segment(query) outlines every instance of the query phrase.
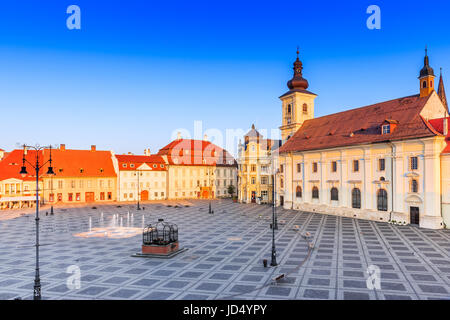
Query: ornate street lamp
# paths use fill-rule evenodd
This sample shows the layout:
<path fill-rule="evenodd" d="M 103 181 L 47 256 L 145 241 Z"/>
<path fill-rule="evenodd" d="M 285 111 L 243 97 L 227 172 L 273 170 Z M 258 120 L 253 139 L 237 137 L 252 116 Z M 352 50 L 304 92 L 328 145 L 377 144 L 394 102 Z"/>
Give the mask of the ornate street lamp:
<path fill-rule="evenodd" d="M 279 229 L 277 228 L 276 213 L 276 179 L 277 175 L 279 172 L 279 170 L 277 170 L 274 175 L 273 186 L 273 196 L 272 225 L 272 245 L 271 262 L 271 266 L 277 266 L 276 256 L 275 237 L 275 229 Z"/>
<path fill-rule="evenodd" d="M 26 162 L 27 163 L 32 166 L 35 172 L 36 182 L 36 214 L 35 218 L 36 226 L 36 266 L 35 271 L 34 292 L 33 296 L 35 300 L 41 300 L 41 287 L 39 269 L 39 171 L 49 162 L 49 166 L 46 174 L 51 176 L 55 174 L 53 170 L 52 163 L 52 159 L 51 154 L 52 146 L 44 146 L 42 147 L 38 145 L 32 146 L 23 145 L 23 164 L 20 171 L 21 176 L 24 177 L 28 174 L 26 166 Z M 45 149 L 50 149 L 50 153 L 49 160 L 40 165 L 40 157 L 39 152 Z M 35 158 L 31 162 L 26 159 L 27 149 L 35 149 Z"/>

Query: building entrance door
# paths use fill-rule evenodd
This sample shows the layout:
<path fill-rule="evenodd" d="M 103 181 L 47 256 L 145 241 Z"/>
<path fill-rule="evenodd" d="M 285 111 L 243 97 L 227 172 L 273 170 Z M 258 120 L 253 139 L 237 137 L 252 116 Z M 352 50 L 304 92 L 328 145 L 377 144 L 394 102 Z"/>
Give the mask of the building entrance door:
<path fill-rule="evenodd" d="M 419 216 L 420 218 L 419 212 L 419 208 L 417 207 L 410 207 L 410 224 L 419 225 Z"/>
<path fill-rule="evenodd" d="M 149 198 L 149 191 L 145 190 L 144 189 L 141 193 L 141 199 L 139 200 L 143 201 L 147 201 Z"/>
<path fill-rule="evenodd" d="M 280 206 L 284 206 L 284 196 L 280 196 Z"/>
<path fill-rule="evenodd" d="M 86 192 L 85 195 L 85 201 L 88 202 L 93 202 L 95 201 L 94 192 Z"/>
<path fill-rule="evenodd" d="M 251 203 L 256 203 L 256 192 L 254 191 L 252 191 L 251 196 Z"/>

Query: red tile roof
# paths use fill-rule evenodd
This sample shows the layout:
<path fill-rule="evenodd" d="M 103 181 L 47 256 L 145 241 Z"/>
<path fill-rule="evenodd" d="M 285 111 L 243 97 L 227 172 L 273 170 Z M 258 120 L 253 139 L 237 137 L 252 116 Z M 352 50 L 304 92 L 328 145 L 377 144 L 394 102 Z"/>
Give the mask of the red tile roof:
<path fill-rule="evenodd" d="M 198 166 L 207 165 L 212 166 L 219 165 L 223 166 L 230 165 L 236 165 L 236 162 L 230 153 L 216 145 L 208 141 L 188 139 L 180 139 L 173 141 L 163 148 L 159 150 L 158 155 L 163 156 L 167 156 L 167 160 L 170 165 L 194 165 Z"/>
<path fill-rule="evenodd" d="M 12 150 L 0 163 L 0 181 L 13 178 L 18 179 L 24 181 L 31 181 L 35 180 L 35 171 L 31 165 L 27 163 L 25 165 L 27 169 L 28 175 L 23 178 L 19 173 L 21 169 L 23 161 L 22 162 L 23 154 L 23 150 Z M 32 159 L 35 159 L 36 155 L 36 152 L 32 150 L 29 150 L 26 159 L 31 162 Z M 45 166 L 43 169 L 43 171 L 47 169 Z M 40 154 L 41 158 L 42 156 L 41 152 Z"/>
<path fill-rule="evenodd" d="M 435 131 L 436 131 L 441 134 L 443 134 L 443 129 L 444 119 L 450 119 L 450 118 L 440 118 L 436 119 L 432 119 L 428 121 L 433 127 Z"/>
<path fill-rule="evenodd" d="M 73 150 L 68 149 L 64 150 L 54 149 L 52 153 L 53 166 L 56 177 L 115 177 L 116 175 L 112 160 L 112 155 L 110 151 Z M 27 171 L 29 175 L 24 178 L 19 174 L 22 164 L 23 150 L 18 149 L 12 151 L 7 157 L 0 162 L 0 180 L 12 178 L 20 179 L 25 181 L 30 180 L 35 180 L 34 176 L 35 172 L 32 166 L 26 163 Z M 38 152 L 41 159 L 40 163 L 41 165 L 49 159 L 49 149 Z M 36 158 L 36 151 L 32 150 L 28 150 L 26 159 L 33 163 Z M 40 175 L 47 173 L 48 164 L 42 168 Z"/>
<path fill-rule="evenodd" d="M 422 97 L 415 95 L 372 105 L 312 119 L 305 121 L 298 131 L 280 148 L 279 153 L 314 150 L 380 142 L 388 140 L 395 140 L 433 136 L 437 134 L 433 127 L 419 115 L 430 97 Z M 386 119 L 398 121 L 398 126 L 389 134 L 381 134 L 381 125 Z"/>
<path fill-rule="evenodd" d="M 145 156 L 143 155 L 116 155 L 119 165 L 119 171 L 133 171 L 137 169 L 141 165 L 144 163 L 151 167 L 153 171 L 166 171 L 167 167 L 164 160 L 162 156 L 156 155 Z M 123 166 L 126 165 L 126 167 Z M 156 165 L 156 167 L 153 166 Z"/>
<path fill-rule="evenodd" d="M 76 150 L 68 149 L 62 150 L 58 149 L 52 151 L 53 164 L 56 177 L 116 177 L 116 173 L 113 164 L 111 151 L 106 151 Z M 48 150 L 46 150 L 47 154 Z"/>

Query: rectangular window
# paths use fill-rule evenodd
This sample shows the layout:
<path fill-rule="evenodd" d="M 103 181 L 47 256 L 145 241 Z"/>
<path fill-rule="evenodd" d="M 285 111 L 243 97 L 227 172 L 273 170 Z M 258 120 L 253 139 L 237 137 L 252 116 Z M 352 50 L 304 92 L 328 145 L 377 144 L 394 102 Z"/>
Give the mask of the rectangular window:
<path fill-rule="evenodd" d="M 102 192 L 100 194 L 100 200 L 105 200 L 105 194 L 106 193 Z"/>
<path fill-rule="evenodd" d="M 261 180 L 261 184 L 268 184 L 268 178 L 266 177 L 262 177 Z"/>
<path fill-rule="evenodd" d="M 297 163 L 297 173 L 301 173 L 301 163 Z"/>
<path fill-rule="evenodd" d="M 411 157 L 410 160 L 410 164 L 411 170 L 417 170 L 418 168 L 418 157 Z"/>
<path fill-rule="evenodd" d="M 256 172 L 256 165 L 251 165 L 251 172 Z"/>
<path fill-rule="evenodd" d="M 379 171 L 385 171 L 385 159 L 383 158 L 384 159 L 379 159 Z"/>
<path fill-rule="evenodd" d="M 73 201 L 73 193 L 69 193 L 68 196 L 68 201 Z"/>
<path fill-rule="evenodd" d="M 253 176 L 251 179 L 251 183 L 254 184 L 256 184 L 256 180 Z"/>
<path fill-rule="evenodd" d="M 313 167 L 312 168 L 314 173 L 316 173 L 318 170 L 318 166 L 317 162 L 313 162 Z"/>
<path fill-rule="evenodd" d="M 81 201 L 81 198 L 80 193 L 76 193 L 76 201 Z"/>
<path fill-rule="evenodd" d="M 337 163 L 338 162 L 334 161 L 332 163 L 332 172 L 336 172 L 337 170 Z"/>
<path fill-rule="evenodd" d="M 283 173 L 284 171 L 284 165 L 280 165 L 280 172 Z"/>
<path fill-rule="evenodd" d="M 112 200 L 112 193 L 110 192 L 107 193 L 108 199 L 108 200 Z"/>
<path fill-rule="evenodd" d="M 390 125 L 384 125 L 383 124 L 382 129 L 383 134 L 389 134 L 390 132 Z"/>
<path fill-rule="evenodd" d="M 359 160 L 354 160 L 353 163 L 353 171 L 355 172 L 359 172 Z"/>

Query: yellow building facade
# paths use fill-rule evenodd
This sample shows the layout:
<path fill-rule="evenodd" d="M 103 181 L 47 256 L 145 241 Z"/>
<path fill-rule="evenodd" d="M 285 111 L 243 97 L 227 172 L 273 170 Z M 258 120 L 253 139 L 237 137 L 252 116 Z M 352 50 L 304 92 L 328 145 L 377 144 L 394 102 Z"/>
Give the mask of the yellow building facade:
<path fill-rule="evenodd" d="M 238 147 L 238 201 L 244 203 L 271 203 L 273 200 L 273 165 L 272 160 L 277 150 L 281 144 L 281 141 L 277 140 L 266 139 L 256 130 L 253 124 L 251 129 L 244 137 L 244 143 L 240 143 Z"/>

